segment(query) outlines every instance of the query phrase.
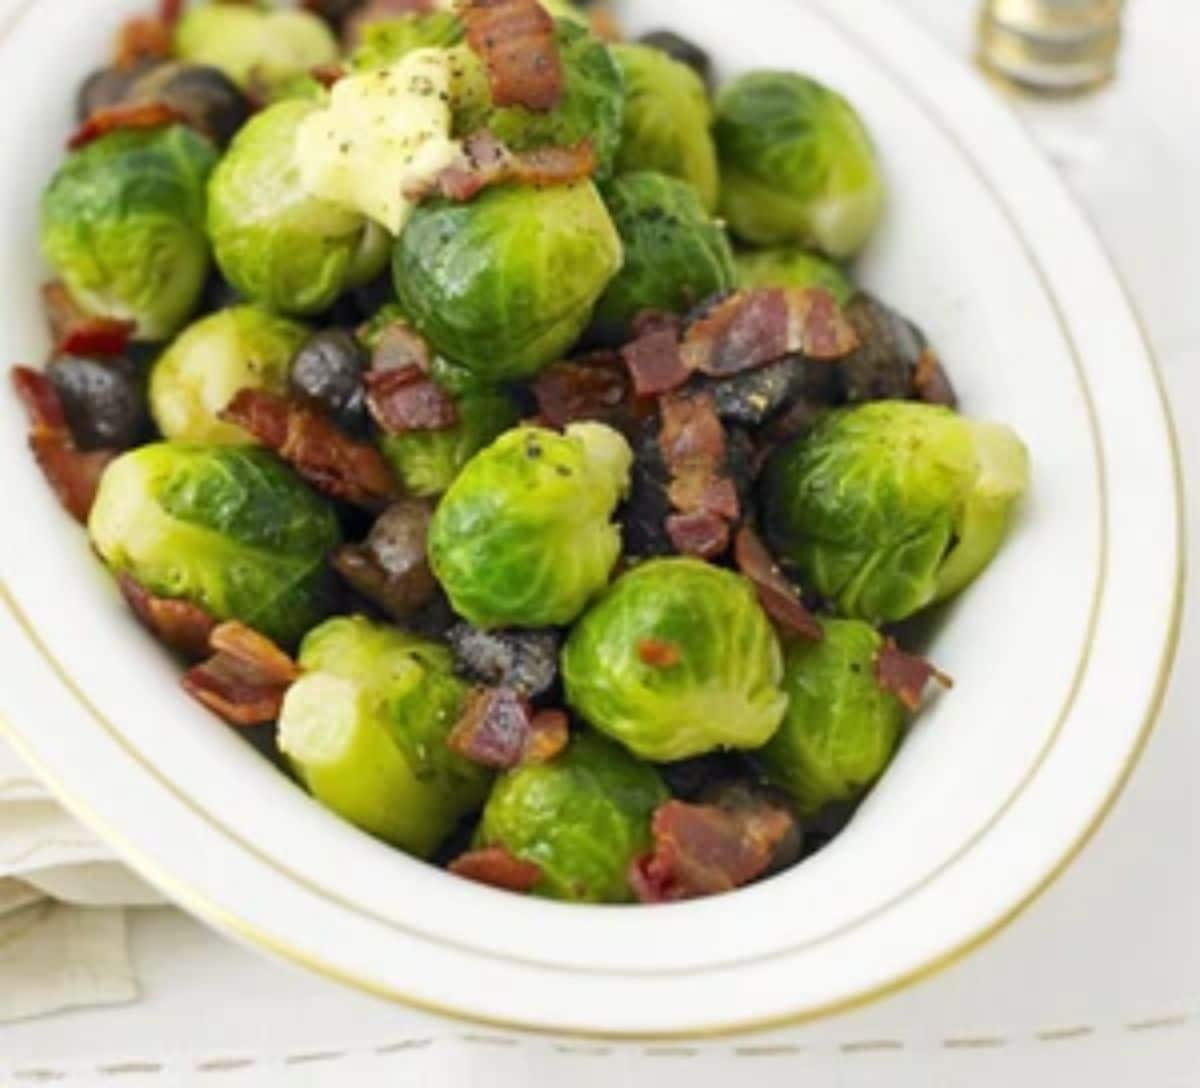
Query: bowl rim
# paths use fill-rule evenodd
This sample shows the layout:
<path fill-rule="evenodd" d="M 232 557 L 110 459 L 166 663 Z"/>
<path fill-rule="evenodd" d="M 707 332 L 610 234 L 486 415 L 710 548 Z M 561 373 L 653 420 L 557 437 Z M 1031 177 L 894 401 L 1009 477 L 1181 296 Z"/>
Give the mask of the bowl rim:
<path fill-rule="evenodd" d="M 1163 384 L 1151 344 L 1125 286 L 1093 227 L 1084 225 L 1104 267 L 1102 271 L 1115 282 L 1123 296 L 1128 316 L 1137 324 L 1162 411 L 1172 463 L 1178 574 L 1155 688 L 1133 748 L 1099 808 L 1067 852 L 1047 870 L 1038 883 L 982 931 L 943 952 L 931 961 L 880 985 L 821 1007 L 764 1021 L 731 1024 L 727 1027 L 652 1033 L 570 1030 L 569 1035 L 595 1035 L 605 1038 L 667 1038 L 702 1037 L 807 1020 L 858 1006 L 939 971 L 992 937 L 1051 885 L 1080 853 L 1117 800 L 1148 739 L 1164 695 L 1178 637 L 1182 611 L 1185 524 L 1181 460 Z M 330 976 L 431 1011 L 519 1030 L 542 1030 L 561 1035 L 563 1030 L 485 1017 L 442 1006 L 383 987 L 369 979 L 353 977 L 331 964 L 321 964 L 308 953 L 284 946 L 278 938 L 211 902 L 153 861 L 72 791 L 40 760 L 32 744 L 22 738 L 17 728 L 0 714 L 0 727 L 70 808 L 95 827 L 143 872 L 191 910 L 256 943 Z M 806 7 L 849 37 L 855 47 L 873 58 L 936 125 L 947 134 L 1010 221 L 1018 238 L 1029 248 L 1024 231 L 971 149 L 930 109 L 920 90 L 890 63 L 887 53 L 872 47 L 868 34 L 855 32 L 830 4 L 815 0 Z M 857 8 L 879 22 L 875 28 L 880 37 L 900 29 L 904 38 L 923 40 L 925 49 L 938 53 L 942 63 L 959 67 L 940 47 L 924 40 L 925 36 L 903 15 L 874 0 L 843 0 L 843 8 Z M 1036 252 L 1029 250 L 1030 261 L 1042 272 L 1046 294 L 1058 305 L 1054 288 Z M 0 603 L 7 611 L 20 614 L 14 600 L 0 579 Z M 1021 122 L 1002 105 L 993 102 L 989 109 L 1019 128 Z M 15 30 L 39 0 L 30 0 L 6 29 Z M 963 86 L 963 93 L 986 99 L 980 88 Z M 1086 220 L 1077 204 L 1067 198 L 1077 215 Z M 959 84 L 969 84 L 959 71 Z M 1032 146 L 1023 131 L 1020 139 Z M 1070 326 L 1060 317 L 1064 330 Z M 1086 670 L 1086 655 L 1080 671 Z M 36 634 L 29 632 L 36 645 Z"/>

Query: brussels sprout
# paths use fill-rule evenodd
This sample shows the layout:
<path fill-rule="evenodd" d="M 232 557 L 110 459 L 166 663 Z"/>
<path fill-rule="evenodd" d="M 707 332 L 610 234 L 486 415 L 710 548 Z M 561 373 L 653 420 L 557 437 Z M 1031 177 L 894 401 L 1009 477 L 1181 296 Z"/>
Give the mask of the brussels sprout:
<path fill-rule="evenodd" d="M 341 542 L 335 513 L 274 456 L 256 447 L 207 446 L 179 443 L 159 443 L 141 447 L 118 458 L 105 470 L 88 524 L 93 545 L 113 572 L 129 574 L 155 595 L 192 601 L 220 620 L 237 619 L 284 645 L 293 645 L 326 611 L 328 582 L 325 556 Z"/>
<path fill-rule="evenodd" d="M 622 263 L 620 238 L 594 186 L 589 182 L 543 189 L 525 186 L 506 186 L 488 190 L 467 205 L 433 200 L 419 207 L 396 244 L 393 267 L 396 290 L 402 309 L 438 352 L 490 382 L 527 378 L 558 358 L 576 341 L 589 322 L 594 304 Z"/>
<path fill-rule="evenodd" d="M 498 780 L 487 803 L 478 834 L 479 846 L 502 846 L 517 857 L 537 864 L 543 872 L 532 893 L 548 898 L 587 903 L 624 903 L 634 898 L 626 877 L 631 863 L 652 847 L 650 825 L 654 810 L 670 796 L 655 770 L 632 757 L 618 746 L 590 732 L 576 732 L 567 750 L 550 764 L 524 766 L 506 773 Z"/>
<path fill-rule="evenodd" d="M 622 435 L 601 424 L 587 423 L 568 426 L 565 435 L 527 425 L 508 432 L 469 462 L 437 508 L 428 539 L 432 567 L 457 613 L 481 628 L 555 626 L 570 623 L 605 585 L 621 551 L 620 532 L 609 520 L 628 485 L 632 454 Z"/>
<path fill-rule="evenodd" d="M 592 326 L 598 339 L 619 343 L 627 339 L 633 319 L 642 311 L 651 310 L 684 313 L 711 295 L 731 289 L 737 280 L 734 259 L 724 228 L 709 217 L 692 186 L 662 174 L 645 172 L 620 176 L 607 186 L 604 195 L 624 248 L 625 264 L 597 303 Z"/>
<path fill-rule="evenodd" d="M 428 13 L 410 13 L 368 24 L 363 31 L 361 43 L 350 58 L 350 68 L 356 71 L 366 71 L 390 66 L 417 49 L 434 47 L 445 48 L 459 44 L 464 36 L 464 29 L 460 20 L 450 11 L 436 11 Z"/>
<path fill-rule="evenodd" d="M 822 257 L 796 248 L 785 247 L 776 249 L 740 253 L 736 258 L 739 276 L 740 286 L 748 288 L 766 287 L 825 288 L 844 308 L 854 296 L 856 289 L 846 274 L 837 264 Z"/>
<path fill-rule="evenodd" d="M 367 283 L 385 267 L 390 241 L 386 233 L 363 217 L 312 195 L 304 188 L 296 155 L 296 134 L 303 120 L 319 108 L 317 103 L 297 100 L 279 103 L 256 115 L 239 133 L 210 180 L 208 225 L 217 261 L 225 278 L 243 295 L 280 312 L 302 315 L 315 314 L 329 307 L 345 290 Z"/>
<path fill-rule="evenodd" d="M 149 390 L 151 410 L 160 431 L 167 438 L 202 443 L 225 444 L 245 443 L 253 440 L 243 429 L 220 419 L 219 414 L 242 388 L 258 388 L 281 394 L 287 391 L 289 360 L 309 336 L 306 327 L 255 306 L 237 306 L 202 318 L 183 332 L 153 366 Z"/>
<path fill-rule="evenodd" d="M 707 211 L 716 210 L 720 185 L 716 151 L 711 132 L 712 110 L 704 83 L 694 70 L 650 45 L 620 44 L 610 47 L 625 77 L 626 102 L 621 141 L 615 166 L 618 172 L 652 170 L 687 181 L 696 189 Z"/>
<path fill-rule="evenodd" d="M 782 659 L 778 640 L 747 579 L 692 558 L 653 559 L 622 576 L 573 628 L 563 655 L 563 673 L 568 703 L 590 723 L 643 758 L 658 762 L 676 761 L 723 748 L 754 749 L 764 744 L 780 724 L 788 701 L 781 689 Z"/>
<path fill-rule="evenodd" d="M 790 242 L 815 247 L 838 259 L 854 255 L 865 243 L 881 216 L 884 194 L 883 180 L 870 138 L 854 108 L 838 93 L 804 76 L 780 72 L 754 72 L 740 78 L 725 89 L 717 99 L 715 133 L 722 173 L 721 209 L 733 232 L 751 243 L 766 245 Z"/>
<path fill-rule="evenodd" d="M 765 491 L 766 519 L 777 552 L 794 562 L 807 586 L 834 602 L 842 614 L 871 621 L 898 621 L 959 591 L 986 567 L 1002 543 L 1012 506 L 1026 489 L 1029 473 L 1027 452 L 1013 430 L 998 424 L 969 421 L 942 407 L 885 400 L 827 414 L 807 436 L 780 450 L 769 467 Z"/>
<path fill-rule="evenodd" d="M 460 715 L 468 685 L 454 676 L 452 657 L 444 647 L 358 616 L 333 619 L 307 634 L 298 659 L 306 674 L 288 690 L 279 723 L 279 746 L 302 781 L 317 800 L 357 826 L 417 856 L 430 857 L 463 817 L 483 806 L 492 778 L 491 772 L 456 755 L 445 742 Z"/>
<path fill-rule="evenodd" d="M 906 718 L 903 702 L 876 683 L 875 661 L 884 641 L 870 625 L 856 620 L 827 620 L 824 624 L 825 637 L 820 643 L 796 642 L 788 650 L 785 661 L 784 688 L 789 697 L 788 712 L 780 729 L 756 757 L 773 781 L 788 792 L 802 814 L 810 814 L 832 802 L 854 800 L 885 771 L 897 745 Z"/>
<path fill-rule="evenodd" d="M 137 322 L 136 337 L 145 340 L 165 340 L 188 319 L 202 295 L 209 266 L 209 248 L 205 233 L 205 187 L 218 157 L 212 145 L 187 127 L 175 126 L 152 131 L 117 131 L 99 139 L 69 157 L 41 199 L 41 238 L 44 255 L 80 306 L 99 316 Z"/>
<path fill-rule="evenodd" d="M 179 21 L 175 33 L 174 44 L 176 55 L 183 60 L 219 68 L 242 88 L 258 83 L 268 87 L 280 80 L 338 60 L 339 47 L 329 27 L 315 15 L 299 11 L 262 11 L 252 6 L 227 3 L 208 3 L 192 7 Z"/>

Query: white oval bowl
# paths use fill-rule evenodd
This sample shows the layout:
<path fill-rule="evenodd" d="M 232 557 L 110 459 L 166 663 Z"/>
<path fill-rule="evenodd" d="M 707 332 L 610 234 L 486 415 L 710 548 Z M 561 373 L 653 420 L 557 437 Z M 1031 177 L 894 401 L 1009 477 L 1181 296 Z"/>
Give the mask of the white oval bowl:
<path fill-rule="evenodd" d="M 13 739 L 75 811 L 99 829 L 128 860 L 192 911 L 255 943 L 372 991 L 464 1017 L 567 1034 L 658 1037 L 738 1029 L 823 1014 L 895 988 L 979 941 L 1024 905 L 1081 846 L 1125 779 L 1153 718 L 1173 649 L 1181 587 L 1178 473 L 1156 375 L 1124 295 L 1088 226 L 1004 107 L 881 0 L 813 2 L 693 0 L 683 21 L 670 0 L 627 0 L 624 14 L 632 30 L 674 25 L 709 47 L 725 77 L 764 65 L 807 71 L 843 90 L 860 108 L 878 143 L 890 186 L 886 222 L 858 267 L 861 281 L 922 323 L 944 356 L 969 414 L 1012 423 L 1030 446 L 1035 482 L 1006 547 L 986 575 L 946 611 L 929 650 L 958 683 L 922 715 L 888 774 L 835 843 L 790 873 L 734 895 L 657 909 L 575 907 L 514 897 L 462 882 L 386 848 L 327 813 L 179 691 L 177 670 L 133 621 L 78 530 L 59 509 L 25 449 L 25 423 L 13 396 L 0 395 L 0 473 L 8 514 L 0 545 L 0 706 Z M 91 0 L 85 20 L 76 4 L 31 3 L 0 45 L 5 69 L 23 97 L 0 116 L 0 286 L 5 303 L 0 359 L 39 362 L 47 345 L 38 299 L 37 201 L 61 156 L 76 79 L 104 57 L 114 27 L 147 0 Z"/>

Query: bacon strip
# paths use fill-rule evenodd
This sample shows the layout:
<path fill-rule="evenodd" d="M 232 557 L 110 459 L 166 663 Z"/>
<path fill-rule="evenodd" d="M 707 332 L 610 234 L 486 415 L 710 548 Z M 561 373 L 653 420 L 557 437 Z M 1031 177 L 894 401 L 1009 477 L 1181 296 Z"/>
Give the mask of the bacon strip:
<path fill-rule="evenodd" d="M 830 293 L 820 288 L 757 288 L 736 292 L 712 307 L 686 330 L 681 351 L 687 369 L 722 378 L 761 366 L 793 354 L 802 354 L 810 359 L 831 360 L 846 356 L 858 346 L 858 337 Z"/>
<path fill-rule="evenodd" d="M 684 363 L 680 348 L 679 330 L 667 324 L 661 324 L 641 334 L 621 349 L 620 356 L 631 374 L 635 391 L 642 396 L 658 395 L 672 391 L 683 385 L 691 375 Z"/>
<path fill-rule="evenodd" d="M 469 693 L 461 718 L 446 741 L 452 750 L 475 763 L 497 769 L 507 769 L 529 762 L 546 762 L 558 756 L 569 740 L 568 718 L 561 711 L 548 711 L 533 715 L 529 701 L 514 689 L 500 687 L 476 687 Z"/>
<path fill-rule="evenodd" d="M 400 434 L 413 431 L 437 431 L 452 428 L 459 422 L 459 413 L 454 399 L 415 365 L 397 369 L 369 371 L 365 376 L 368 406 L 373 417 L 383 430 L 391 434 Z"/>
<path fill-rule="evenodd" d="M 222 624 L 212 631 L 208 644 L 214 655 L 207 661 L 188 671 L 181 683 L 190 695 L 232 725 L 246 727 L 274 722 L 278 718 L 287 689 L 300 675 L 300 670 L 294 661 L 270 640 L 252 629 L 236 621 Z"/>
<path fill-rule="evenodd" d="M 560 104 L 565 88 L 565 73 L 555 38 L 555 22 L 537 0 L 466 0 L 459 10 L 466 27 L 466 40 L 471 49 L 483 60 L 486 67 L 493 101 L 496 106 L 522 106 L 533 111 L 548 112 Z"/>
<path fill-rule="evenodd" d="M 880 688 L 896 696 L 909 710 L 914 712 L 920 708 L 926 686 L 931 679 L 937 681 L 946 691 L 954 687 L 953 679 L 938 669 L 922 657 L 904 652 L 898 646 L 894 639 L 888 638 L 876 657 L 874 668 L 875 679 Z"/>
<path fill-rule="evenodd" d="M 266 446 L 274 450 L 316 488 L 333 497 L 371 509 L 383 507 L 398 494 L 398 488 L 382 455 L 374 445 L 352 439 L 319 413 L 264 390 L 246 389 L 239 392 L 220 414 L 220 418 L 243 428 Z"/>
<path fill-rule="evenodd" d="M 694 513 L 670 515 L 665 524 L 668 536 L 679 554 L 704 559 L 714 559 L 724 554 L 729 547 L 731 532 L 729 523 L 717 515 L 704 511 Z"/>
<path fill-rule="evenodd" d="M 136 323 L 93 316 L 87 313 L 76 303 L 62 283 L 56 281 L 43 285 L 42 300 L 54 345 L 54 355 L 72 354 L 107 357 L 121 354 L 125 351 L 136 328 Z"/>
<path fill-rule="evenodd" d="M 169 647 L 190 658 L 201 660 L 209 650 L 211 636 L 217 626 L 216 620 L 200 607 L 188 601 L 154 596 L 143 586 L 129 575 L 123 573 L 118 576 L 119 589 L 132 610 L 145 627 Z"/>
<path fill-rule="evenodd" d="M 13 386 L 30 419 L 29 444 L 36 461 L 64 508 L 81 524 L 86 524 L 99 487 L 100 479 L 105 469 L 118 455 L 117 451 L 103 449 L 84 453 L 78 449 L 67 424 L 65 412 L 57 390 L 45 373 L 17 365 L 11 372 Z"/>
<path fill-rule="evenodd" d="M 463 149 L 457 160 L 443 170 L 434 181 L 433 186 L 443 196 L 452 201 L 468 202 L 486 187 L 512 182 L 536 186 L 549 186 L 567 184 L 592 176 L 597 169 L 597 158 L 591 141 L 586 139 L 569 148 L 547 147 L 520 152 L 512 151 L 485 128 L 473 134 L 464 141 Z M 428 195 L 427 191 L 415 191 L 411 195 L 418 198 Z"/>
<path fill-rule="evenodd" d="M 672 902 L 724 893 L 747 884 L 768 872 L 775 850 L 794 829 L 794 817 L 784 807 L 763 800 L 756 804 L 727 808 L 714 805 L 695 805 L 673 800 L 659 807 L 652 820 L 654 851 L 634 861 L 628 877 L 637 898 L 644 903 Z"/>
<path fill-rule="evenodd" d="M 463 854 L 449 865 L 449 871 L 458 876 L 499 889 L 520 893 L 529 893 L 541 879 L 542 869 L 535 863 L 519 859 L 502 846 L 494 846 Z"/>
<path fill-rule="evenodd" d="M 70 151 L 78 150 L 113 131 L 122 130 L 150 130 L 189 120 L 184 114 L 163 102 L 152 101 L 119 104 L 97 110 L 70 136 L 67 146 Z"/>
<path fill-rule="evenodd" d="M 738 568 L 754 584 L 760 603 L 771 618 L 787 631 L 812 641 L 820 641 L 825 636 L 822 627 L 804 604 L 796 590 L 784 575 L 757 534 L 747 526 L 738 531 L 735 543 L 735 557 Z"/>

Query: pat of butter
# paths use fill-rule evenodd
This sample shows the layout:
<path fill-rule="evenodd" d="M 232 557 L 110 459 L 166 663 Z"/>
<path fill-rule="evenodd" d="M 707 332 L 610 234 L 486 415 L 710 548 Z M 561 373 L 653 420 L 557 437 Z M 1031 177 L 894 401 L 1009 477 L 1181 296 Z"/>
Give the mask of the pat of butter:
<path fill-rule="evenodd" d="M 333 86 L 328 106 L 305 119 L 296 133 L 296 153 L 304 186 L 315 195 L 367 216 L 397 235 L 411 215 L 415 205 L 404 194 L 424 187 L 456 158 L 461 145 L 451 138 L 450 65 L 445 50 L 431 48 L 413 51 L 392 66 L 341 79 Z"/>

